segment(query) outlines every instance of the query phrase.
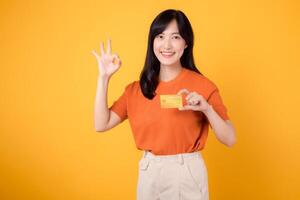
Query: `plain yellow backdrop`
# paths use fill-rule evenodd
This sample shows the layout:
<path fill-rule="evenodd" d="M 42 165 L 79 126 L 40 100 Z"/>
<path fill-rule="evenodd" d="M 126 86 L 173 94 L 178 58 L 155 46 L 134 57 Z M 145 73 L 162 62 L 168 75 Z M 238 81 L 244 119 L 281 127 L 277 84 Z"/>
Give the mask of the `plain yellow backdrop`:
<path fill-rule="evenodd" d="M 127 120 L 104 134 L 95 132 L 93 125 L 93 113 L 98 71 L 96 59 L 90 52 L 94 49 L 100 52 L 100 42 L 112 38 L 112 51 L 118 53 L 122 61 L 122 66 L 110 80 L 108 92 L 108 101 L 109 105 L 120 96 L 127 84 L 138 79 L 145 60 L 148 33 L 151 22 L 158 13 L 168 8 L 180 9 L 185 12 L 192 24 L 195 36 L 194 56 L 198 69 L 218 85 L 229 115 L 237 130 L 237 144 L 230 149 L 219 142 L 211 130 L 203 153 L 208 170 L 210 196 L 212 200 L 293 200 L 300 199 L 300 159 L 299 96 L 300 74 L 299 48 L 300 44 L 299 2 L 294 0 L 198 1 L 78 1 L 38 0 L 0 2 L 0 110 L 0 199 L 7 200 L 98 200 L 135 199 L 138 170 L 137 165 L 142 153 L 136 149 L 129 124 Z"/>

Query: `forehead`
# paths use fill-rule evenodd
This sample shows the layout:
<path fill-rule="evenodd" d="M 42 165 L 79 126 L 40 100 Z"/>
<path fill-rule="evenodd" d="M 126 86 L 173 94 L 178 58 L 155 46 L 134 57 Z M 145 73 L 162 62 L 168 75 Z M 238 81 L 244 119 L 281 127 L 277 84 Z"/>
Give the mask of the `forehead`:
<path fill-rule="evenodd" d="M 168 34 L 173 34 L 177 33 L 179 34 L 177 22 L 176 20 L 172 20 L 168 25 L 164 31 L 161 33 Z"/>

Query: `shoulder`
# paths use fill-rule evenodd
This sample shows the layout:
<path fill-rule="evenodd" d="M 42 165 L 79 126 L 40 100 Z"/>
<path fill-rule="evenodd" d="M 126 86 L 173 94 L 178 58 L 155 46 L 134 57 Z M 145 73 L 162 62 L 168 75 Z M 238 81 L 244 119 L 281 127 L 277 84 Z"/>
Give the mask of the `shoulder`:
<path fill-rule="evenodd" d="M 133 93 L 138 91 L 140 86 L 139 85 L 139 81 L 135 80 L 131 82 L 126 85 L 125 90 L 127 93 Z"/>
<path fill-rule="evenodd" d="M 211 79 L 204 75 L 189 69 L 187 69 L 187 74 L 186 78 L 188 79 L 190 84 L 197 86 L 201 86 L 201 87 L 206 89 L 207 90 L 212 91 L 216 89 L 217 89 L 217 85 Z"/>

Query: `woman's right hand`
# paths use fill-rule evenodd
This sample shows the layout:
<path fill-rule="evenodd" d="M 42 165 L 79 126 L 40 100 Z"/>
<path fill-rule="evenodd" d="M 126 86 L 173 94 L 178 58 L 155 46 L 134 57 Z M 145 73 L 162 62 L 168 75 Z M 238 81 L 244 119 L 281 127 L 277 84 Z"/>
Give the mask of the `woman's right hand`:
<path fill-rule="evenodd" d="M 113 74 L 119 69 L 121 65 L 121 61 L 117 54 L 111 54 L 111 41 L 112 40 L 108 39 L 107 51 L 105 53 L 103 43 L 102 41 L 100 45 L 101 56 L 100 57 L 94 49 L 92 52 L 95 56 L 98 62 L 99 74 L 100 77 L 103 78 L 110 78 L 112 74 Z"/>

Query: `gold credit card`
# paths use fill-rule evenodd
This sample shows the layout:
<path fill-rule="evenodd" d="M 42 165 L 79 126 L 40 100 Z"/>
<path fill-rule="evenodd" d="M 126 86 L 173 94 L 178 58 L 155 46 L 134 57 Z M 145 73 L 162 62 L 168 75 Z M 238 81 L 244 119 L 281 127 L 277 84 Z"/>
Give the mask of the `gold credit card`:
<path fill-rule="evenodd" d="M 182 107 L 182 96 L 180 95 L 160 95 L 160 102 L 161 108 L 177 108 Z"/>

